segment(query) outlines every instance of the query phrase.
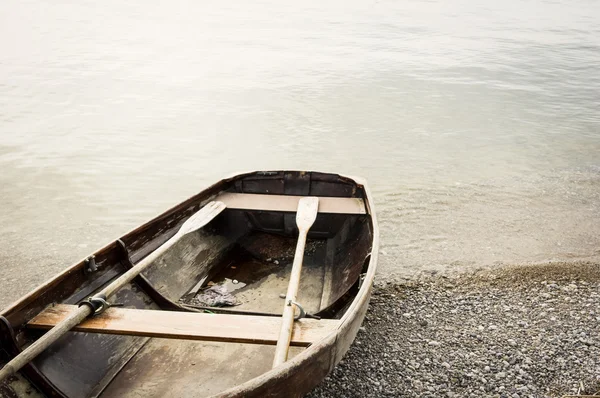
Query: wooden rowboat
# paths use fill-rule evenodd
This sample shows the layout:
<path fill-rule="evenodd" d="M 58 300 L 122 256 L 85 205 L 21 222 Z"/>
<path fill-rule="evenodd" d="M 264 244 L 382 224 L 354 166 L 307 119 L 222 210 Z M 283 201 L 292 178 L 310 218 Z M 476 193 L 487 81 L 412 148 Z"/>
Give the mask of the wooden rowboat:
<path fill-rule="evenodd" d="M 0 368 L 43 336 L 46 331 L 77 310 L 79 304 L 103 289 L 146 258 L 150 266 L 106 300 L 114 305 L 105 307 L 73 328 L 13 375 L 0 382 L 0 397 L 206 397 L 288 397 L 301 396 L 316 387 L 341 359 L 354 339 L 366 312 L 377 261 L 378 231 L 371 195 L 363 180 L 338 175 L 314 172 L 278 171 L 241 174 L 221 181 L 102 248 L 45 283 L 0 313 Z M 298 295 L 291 303 L 288 287 L 298 236 L 296 213 L 302 197 L 318 197 L 318 212 L 300 256 L 302 267 Z M 210 202 L 223 203 L 225 208 L 204 227 L 186 235 L 156 258 L 147 257 L 175 235 L 187 219 Z M 275 351 L 281 349 L 282 313 L 287 302 L 301 316 L 302 309 L 307 315 L 293 322 L 288 360 L 272 368 Z"/>

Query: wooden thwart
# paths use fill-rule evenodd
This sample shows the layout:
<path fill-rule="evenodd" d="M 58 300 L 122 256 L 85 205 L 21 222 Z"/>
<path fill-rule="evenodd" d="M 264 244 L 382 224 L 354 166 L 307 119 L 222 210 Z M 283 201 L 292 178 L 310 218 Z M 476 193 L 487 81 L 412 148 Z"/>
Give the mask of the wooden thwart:
<path fill-rule="evenodd" d="M 151 310 L 125 309 L 112 307 L 101 314 L 88 319 L 71 329 L 74 331 L 180 339 L 276 345 L 278 339 L 281 317 L 192 313 Z M 339 326 L 339 321 L 323 319 L 319 320 L 305 318 L 294 323 L 291 345 L 298 346 L 307 346 L 325 337 Z M 60 304 L 48 308 L 39 314 L 26 325 L 30 328 L 41 329 L 52 328 L 77 309 L 77 306 Z"/>
<path fill-rule="evenodd" d="M 296 212 L 298 208 L 299 200 L 304 196 L 280 195 L 252 194 L 228 193 L 226 192 L 219 195 L 215 200 L 225 203 L 228 209 L 256 210 L 269 211 Z M 355 198 L 319 197 L 319 213 L 358 214 L 366 214 L 365 205 L 363 199 Z"/>

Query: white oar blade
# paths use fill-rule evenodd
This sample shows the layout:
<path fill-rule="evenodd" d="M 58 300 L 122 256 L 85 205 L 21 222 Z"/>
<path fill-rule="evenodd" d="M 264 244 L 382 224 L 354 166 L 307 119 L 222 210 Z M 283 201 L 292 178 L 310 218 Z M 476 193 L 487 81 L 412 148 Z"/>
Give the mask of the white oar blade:
<path fill-rule="evenodd" d="M 205 226 L 226 208 L 226 206 L 223 202 L 217 201 L 211 201 L 187 220 L 185 222 L 179 230 L 179 234 L 184 235 L 197 230 Z"/>
<path fill-rule="evenodd" d="M 318 211 L 319 201 L 318 197 L 304 197 L 299 200 L 298 208 L 296 218 L 296 222 L 299 230 L 304 230 L 308 231 L 315 221 L 317 216 Z"/>

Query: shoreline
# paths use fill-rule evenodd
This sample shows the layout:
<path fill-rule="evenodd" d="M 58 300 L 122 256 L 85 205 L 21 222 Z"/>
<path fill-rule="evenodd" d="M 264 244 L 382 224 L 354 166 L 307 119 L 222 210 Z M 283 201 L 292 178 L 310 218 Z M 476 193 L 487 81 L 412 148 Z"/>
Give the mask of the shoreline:
<path fill-rule="evenodd" d="M 392 281 L 376 283 L 365 321 L 348 353 L 328 378 L 306 397 L 463 397 L 561 397 L 565 395 L 594 394 L 600 390 L 600 264 L 591 262 L 557 262 L 533 265 L 507 266 L 449 275 L 420 276 L 407 282 Z"/>

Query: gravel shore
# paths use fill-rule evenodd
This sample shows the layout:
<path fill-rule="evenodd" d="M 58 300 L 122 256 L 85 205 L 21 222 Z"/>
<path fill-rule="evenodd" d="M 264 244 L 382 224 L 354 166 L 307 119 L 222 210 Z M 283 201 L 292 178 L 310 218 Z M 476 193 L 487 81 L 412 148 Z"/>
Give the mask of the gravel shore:
<path fill-rule="evenodd" d="M 309 394 L 309 398 L 332 397 L 560 397 L 566 395 L 591 395 L 600 392 L 600 265 L 590 263 L 553 263 L 488 270 L 454 276 L 431 276 L 404 283 L 392 282 L 376 285 L 365 321 L 354 343 L 343 360 L 323 383 Z"/>

